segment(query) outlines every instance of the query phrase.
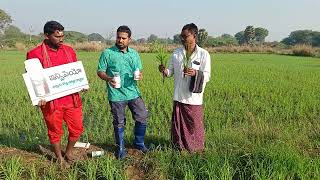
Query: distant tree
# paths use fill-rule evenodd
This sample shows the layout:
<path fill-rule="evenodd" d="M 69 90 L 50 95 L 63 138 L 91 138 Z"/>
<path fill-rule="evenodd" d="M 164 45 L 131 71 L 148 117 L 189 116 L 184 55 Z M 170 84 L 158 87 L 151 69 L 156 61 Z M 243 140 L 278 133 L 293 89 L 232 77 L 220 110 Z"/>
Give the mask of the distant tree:
<path fill-rule="evenodd" d="M 198 43 L 197 44 L 201 47 L 203 47 L 206 42 L 206 41 L 208 37 L 208 32 L 204 29 L 199 29 L 198 34 Z"/>
<path fill-rule="evenodd" d="M 282 43 L 286 45 L 287 45 L 291 46 L 295 44 L 294 40 L 292 38 L 288 37 L 284 38 L 281 42 Z"/>
<path fill-rule="evenodd" d="M 234 37 L 233 36 L 229 34 L 223 34 L 222 33 L 221 38 L 225 39 L 229 39 Z"/>
<path fill-rule="evenodd" d="M 28 40 L 27 35 L 22 32 L 21 31 L 18 27 L 11 25 L 10 25 L 6 27 L 3 33 L 3 34 L 0 39 L 0 46 L 2 46 L 4 45 L 8 47 L 15 47 L 15 44 L 18 42 L 26 43 Z"/>
<path fill-rule="evenodd" d="M 206 44 L 206 46 L 215 47 L 225 46 L 229 46 L 238 45 L 237 39 L 234 37 L 228 34 L 224 34 L 220 36 L 215 38 L 210 36 L 208 36 Z"/>
<path fill-rule="evenodd" d="M 160 44 L 170 44 L 174 41 L 172 39 L 168 38 L 157 38 L 157 42 Z"/>
<path fill-rule="evenodd" d="M 149 43 L 153 43 L 158 40 L 158 37 L 156 35 L 152 34 L 147 38 L 147 42 Z"/>
<path fill-rule="evenodd" d="M 182 43 L 181 42 L 180 34 L 175 34 L 173 37 L 173 43 L 178 44 Z"/>
<path fill-rule="evenodd" d="M 137 42 L 143 44 L 147 42 L 148 41 L 144 38 L 139 38 L 141 39 L 137 39 Z"/>
<path fill-rule="evenodd" d="M 260 43 L 261 45 L 264 41 L 265 43 L 265 38 L 267 37 L 269 32 L 268 30 L 264 28 L 259 27 L 254 29 L 255 34 L 255 38 L 256 42 Z"/>
<path fill-rule="evenodd" d="M 215 43 L 215 38 L 211 36 L 209 36 L 208 35 L 207 40 L 205 44 L 206 46 L 213 47 L 217 46 L 216 41 Z"/>
<path fill-rule="evenodd" d="M 91 41 L 99 41 L 104 42 L 105 40 L 102 35 L 101 35 L 98 33 L 93 33 L 88 35 L 88 40 Z"/>
<path fill-rule="evenodd" d="M 246 43 L 252 45 L 253 43 L 253 41 L 255 37 L 255 30 L 253 26 L 247 26 L 244 32 L 244 38 Z"/>
<path fill-rule="evenodd" d="M 229 34 L 222 34 L 221 37 L 218 37 L 217 40 L 220 41 L 221 46 L 228 46 L 237 45 L 239 44 L 236 38 Z"/>
<path fill-rule="evenodd" d="M 2 34 L 4 31 L 6 26 L 12 23 L 11 15 L 10 17 L 4 10 L 0 9 L 0 33 Z"/>
<path fill-rule="evenodd" d="M 319 47 L 320 47 L 320 32 L 314 31 L 312 34 L 312 46 Z"/>
<path fill-rule="evenodd" d="M 314 32 L 311 30 L 298 30 L 290 33 L 289 37 L 282 40 L 283 43 L 287 45 L 306 44 L 312 45 L 312 41 L 313 35 Z"/>
<path fill-rule="evenodd" d="M 26 36 L 27 35 L 22 32 L 21 31 L 18 27 L 11 25 L 9 25 L 9 26 L 5 28 L 4 33 L 5 38 L 7 39 L 11 39 L 13 38 L 18 39 L 26 37 Z"/>
<path fill-rule="evenodd" d="M 169 38 L 167 38 L 166 41 L 167 44 L 173 44 L 173 39 Z"/>
<path fill-rule="evenodd" d="M 74 43 L 77 42 L 84 42 L 88 41 L 88 37 L 84 34 L 80 32 L 74 31 L 64 31 L 65 37 L 65 41 L 68 42 Z"/>
<path fill-rule="evenodd" d="M 237 33 L 236 33 L 234 37 L 235 37 L 239 44 L 241 45 L 245 43 L 244 32 L 245 31 L 241 31 Z"/>
<path fill-rule="evenodd" d="M 312 32 L 313 34 L 312 30 L 299 30 L 297 31 L 293 31 L 289 36 L 290 38 L 294 40 L 295 44 L 311 44 L 312 42 Z"/>

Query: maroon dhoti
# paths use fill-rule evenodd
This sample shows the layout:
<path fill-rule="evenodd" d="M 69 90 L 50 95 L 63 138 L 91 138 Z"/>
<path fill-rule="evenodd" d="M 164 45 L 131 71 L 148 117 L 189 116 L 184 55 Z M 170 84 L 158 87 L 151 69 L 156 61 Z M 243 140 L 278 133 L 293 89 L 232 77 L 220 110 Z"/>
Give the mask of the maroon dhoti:
<path fill-rule="evenodd" d="M 192 105 L 181 103 L 177 101 L 174 101 L 173 108 L 172 119 L 172 123 L 171 136 L 173 145 L 181 150 L 187 150 L 191 152 L 199 152 L 204 150 L 204 135 L 203 112 L 203 105 Z"/>

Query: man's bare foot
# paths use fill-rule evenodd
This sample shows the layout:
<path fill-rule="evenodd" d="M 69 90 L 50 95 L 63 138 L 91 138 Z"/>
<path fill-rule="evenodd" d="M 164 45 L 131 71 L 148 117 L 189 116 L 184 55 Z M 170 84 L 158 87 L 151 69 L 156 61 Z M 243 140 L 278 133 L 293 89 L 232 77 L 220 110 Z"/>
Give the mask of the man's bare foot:
<path fill-rule="evenodd" d="M 66 161 L 70 164 L 72 164 L 75 160 L 75 156 L 69 154 L 65 154 L 64 158 L 65 158 Z"/>
<path fill-rule="evenodd" d="M 64 158 L 58 158 L 56 161 L 56 162 L 61 169 L 66 169 L 70 168 L 70 164 L 65 161 Z"/>

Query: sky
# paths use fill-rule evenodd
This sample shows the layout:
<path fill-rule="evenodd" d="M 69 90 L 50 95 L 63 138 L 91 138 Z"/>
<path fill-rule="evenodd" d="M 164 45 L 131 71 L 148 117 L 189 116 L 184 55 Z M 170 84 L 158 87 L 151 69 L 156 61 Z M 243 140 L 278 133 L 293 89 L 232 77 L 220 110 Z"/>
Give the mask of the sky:
<path fill-rule="evenodd" d="M 12 24 L 18 27 L 25 33 L 38 34 L 43 31 L 43 27 L 46 22 L 50 20 L 55 20 L 59 22 L 64 26 L 66 31 L 78 31 L 86 34 L 95 33 L 99 33 L 105 37 L 114 35 L 118 26 L 123 25 L 128 25 L 131 29 L 133 39 L 149 37 L 151 33 L 163 38 L 168 37 L 172 39 L 173 35 L 180 33 L 183 25 L 193 22 L 200 28 L 204 28 L 210 36 L 216 37 L 225 33 L 233 35 L 238 32 L 244 30 L 246 26 L 251 25 L 255 27 L 262 27 L 268 29 L 270 35 L 265 39 L 268 41 L 280 41 L 289 35 L 291 31 L 308 29 L 316 31 L 320 31 L 320 0 L 211 0 L 123 0 L 119 1 L 87 0 L 56 0 L 52 1 L 36 0 L 0 0 L 0 8 L 10 15 L 14 21 Z"/>

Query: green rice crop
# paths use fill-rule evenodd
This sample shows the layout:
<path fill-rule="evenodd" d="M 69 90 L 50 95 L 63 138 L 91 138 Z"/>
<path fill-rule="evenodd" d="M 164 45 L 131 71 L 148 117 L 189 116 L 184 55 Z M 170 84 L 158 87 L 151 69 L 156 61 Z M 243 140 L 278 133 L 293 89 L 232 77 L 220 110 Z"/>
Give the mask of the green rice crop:
<path fill-rule="evenodd" d="M 145 177 L 152 177 L 156 179 L 320 179 L 320 92 L 319 88 L 320 80 L 320 59 L 316 58 L 263 54 L 212 54 L 212 69 L 211 80 L 206 86 L 204 99 L 206 140 L 205 153 L 201 154 L 190 154 L 180 153 L 172 149 L 170 145 L 170 132 L 173 90 L 173 79 L 168 79 L 162 84 L 162 77 L 158 70 L 158 64 L 155 60 L 157 54 L 140 54 L 143 62 L 143 80 L 138 82 L 143 98 L 150 113 L 145 143 L 154 149 L 141 160 L 141 168 L 145 170 Z M 34 152 L 37 144 L 44 143 L 48 144 L 47 131 L 40 112 L 37 108 L 32 106 L 21 75 L 24 71 L 25 52 L 9 51 L 1 51 L 0 60 L 0 142 L 1 146 L 12 147 L 28 151 Z M 84 121 L 85 131 L 81 137 L 80 141 L 88 142 L 107 148 L 114 144 L 112 119 L 105 89 L 105 83 L 98 78 L 96 74 L 99 53 L 79 52 L 77 57 L 83 61 L 90 85 L 89 91 L 82 94 L 84 110 Z M 0 160 L 1 166 L 0 176 L 24 177 L 30 179 L 37 175 L 42 176 L 46 179 L 82 178 L 131 179 L 125 175 L 125 170 L 132 162 L 132 158 L 122 161 L 117 160 L 110 156 L 79 162 L 68 171 L 61 171 L 54 166 L 42 170 L 39 164 L 35 167 L 23 163 L 23 155 L 19 160 L 18 171 L 9 168 L 10 164 L 7 159 L 1 156 Z M 125 139 L 127 148 L 132 144 L 134 123 L 128 109 Z M 66 129 L 62 143 L 66 143 L 67 133 Z"/>

